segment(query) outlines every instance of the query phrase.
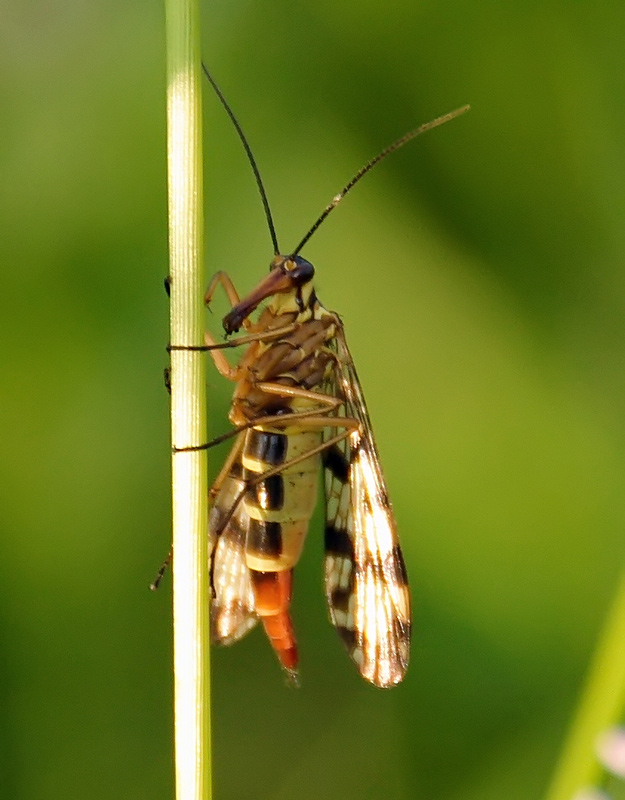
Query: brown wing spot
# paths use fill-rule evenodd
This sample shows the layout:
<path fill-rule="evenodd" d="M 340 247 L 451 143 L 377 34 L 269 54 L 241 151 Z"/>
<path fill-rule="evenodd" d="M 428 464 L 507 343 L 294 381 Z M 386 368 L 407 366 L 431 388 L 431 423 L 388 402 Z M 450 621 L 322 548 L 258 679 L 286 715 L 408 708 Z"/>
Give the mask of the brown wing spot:
<path fill-rule="evenodd" d="M 396 631 L 397 637 L 400 647 L 405 647 L 409 646 L 411 637 L 412 628 L 412 624 L 410 620 L 401 620 L 397 618 L 394 622 L 394 626 Z"/>
<path fill-rule="evenodd" d="M 243 473 L 243 468 L 240 460 L 238 458 L 232 465 L 229 472 L 230 477 L 236 480 L 241 480 Z"/>
<path fill-rule="evenodd" d="M 405 564 L 402 553 L 399 545 L 394 545 L 392 553 L 393 563 L 396 565 L 398 574 L 402 582 L 403 586 L 408 586 L 408 578 L 406 569 Z"/>
<path fill-rule="evenodd" d="M 356 633 L 352 628 L 346 628 L 342 626 L 337 626 L 336 631 L 348 650 L 348 651 L 352 651 L 356 648 L 357 644 Z"/>
<path fill-rule="evenodd" d="M 348 558 L 352 561 L 354 560 L 354 554 L 353 545 L 350 537 L 345 530 L 334 527 L 332 524 L 328 523 L 325 528 L 325 549 L 327 553 L 335 555 L 342 555 Z"/>
<path fill-rule="evenodd" d="M 337 588 L 331 592 L 330 600 L 332 609 L 340 611 L 348 615 L 350 601 L 353 595 L 353 592 L 351 588 L 345 589 Z"/>
<path fill-rule="evenodd" d="M 349 473 L 349 464 L 343 452 L 335 445 L 324 451 L 322 459 L 324 467 L 339 481 L 344 484 L 348 483 Z"/>
<path fill-rule="evenodd" d="M 387 492 L 385 487 L 380 487 L 378 494 L 378 501 L 382 507 L 386 509 L 390 509 L 390 500 Z"/>

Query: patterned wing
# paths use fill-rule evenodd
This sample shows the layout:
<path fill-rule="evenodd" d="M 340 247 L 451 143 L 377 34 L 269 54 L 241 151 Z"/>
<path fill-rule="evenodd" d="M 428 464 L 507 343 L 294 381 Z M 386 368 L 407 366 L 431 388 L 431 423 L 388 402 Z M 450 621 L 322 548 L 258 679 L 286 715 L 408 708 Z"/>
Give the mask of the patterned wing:
<path fill-rule="evenodd" d="M 237 442 L 231 455 L 232 464 L 209 513 L 209 538 L 211 585 L 214 593 L 211 602 L 211 639 L 213 643 L 227 645 L 231 644 L 243 637 L 257 622 L 253 591 L 245 555 L 245 547 L 249 518 L 244 509 L 244 503 L 239 503 L 232 515 L 228 517 L 235 502 L 244 487 L 241 472 L 240 455 L 235 451 L 240 450 Z"/>
<path fill-rule="evenodd" d="M 403 679 L 408 665 L 411 629 L 410 599 L 406 572 L 390 504 L 362 392 L 341 325 L 332 344 L 337 357 L 337 366 L 333 376 L 326 386 L 327 391 L 343 401 L 338 415 L 357 419 L 362 429 L 324 451 L 326 501 L 325 564 L 325 585 L 331 620 L 363 677 L 378 687 L 391 687 Z M 335 429 L 323 434 L 327 440 L 337 434 Z"/>

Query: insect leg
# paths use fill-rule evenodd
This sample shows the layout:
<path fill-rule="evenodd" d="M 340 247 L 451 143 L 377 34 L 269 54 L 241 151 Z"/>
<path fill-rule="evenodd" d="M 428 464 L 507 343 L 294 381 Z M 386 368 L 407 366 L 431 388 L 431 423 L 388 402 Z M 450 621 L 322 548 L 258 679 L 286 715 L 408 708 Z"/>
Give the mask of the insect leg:
<path fill-rule="evenodd" d="M 239 439 L 233 446 L 223 466 L 213 484 L 209 492 L 209 503 L 213 502 L 234 463 L 239 456 L 244 442 L 244 436 L 240 435 Z M 173 554 L 173 549 L 170 549 L 166 558 L 163 562 L 150 586 L 151 591 L 156 591 L 162 579 L 172 560 Z M 214 547 L 216 537 L 211 536 L 209 543 L 209 555 Z M 219 442 L 213 441 L 204 447 L 208 447 Z M 212 560 L 211 563 L 211 587 L 213 586 L 212 573 Z M 234 434 L 241 434 L 241 430 L 234 430 Z M 199 448 L 187 448 L 191 451 Z M 226 437 L 221 437 L 220 441 Z M 176 453 L 180 450 L 176 448 Z"/>
<path fill-rule="evenodd" d="M 224 271 L 217 271 L 213 276 L 205 293 L 204 302 L 209 309 L 218 285 L 222 285 L 232 308 L 236 307 L 240 302 L 240 298 L 232 280 L 228 274 Z M 272 338 L 276 335 L 292 332 L 297 326 L 287 326 L 278 333 L 278 331 L 266 332 L 259 335 L 260 338 L 254 336 L 248 339 L 243 337 L 235 343 L 228 343 L 220 345 L 220 347 L 232 347 L 258 340 L 264 340 L 265 336 Z M 242 320 L 241 325 L 244 329 L 248 330 L 252 328 L 253 324 L 247 316 Z"/>
<path fill-rule="evenodd" d="M 231 430 L 226 433 L 216 437 L 209 442 L 201 445 L 179 448 L 174 448 L 175 452 L 185 452 L 209 449 L 230 439 L 235 437 L 240 433 L 255 427 L 269 427 L 277 422 L 284 424 L 285 417 L 291 422 L 294 420 L 310 418 L 311 411 L 320 414 L 329 413 L 341 404 L 341 400 L 324 395 L 319 395 L 329 401 L 327 409 L 321 409 L 305 410 L 291 413 L 287 415 L 269 415 L 257 418 L 243 425 L 237 427 Z"/>
<path fill-rule="evenodd" d="M 249 344 L 253 342 L 266 342 L 281 338 L 288 334 L 292 333 L 300 326 L 296 323 L 292 323 L 288 325 L 268 331 L 250 334 L 246 336 L 239 337 L 222 342 L 208 344 L 202 349 L 208 351 L 233 348 Z M 209 338 L 214 342 L 213 336 Z"/>
<path fill-rule="evenodd" d="M 213 484 L 209 492 L 209 501 L 213 501 L 236 460 L 239 458 L 244 442 L 244 436 L 241 430 L 239 429 L 234 432 L 239 435 L 239 439 L 233 446 L 223 466 Z"/>
<path fill-rule="evenodd" d="M 256 387 L 262 391 L 270 394 L 274 394 L 279 396 L 305 399 L 319 404 L 322 408 L 311 409 L 309 413 L 313 414 L 324 413 L 323 407 L 327 407 L 329 411 L 333 410 L 339 407 L 343 401 L 339 398 L 318 391 L 303 389 L 301 387 L 269 382 L 257 382 Z M 285 421 L 294 415 L 289 414 L 281 417 Z M 304 416 L 308 415 L 307 411 Z"/>
<path fill-rule="evenodd" d="M 156 591 L 158 588 L 162 579 L 172 560 L 173 554 L 173 550 L 171 547 L 166 558 L 163 562 L 156 575 L 149 587 L 151 591 Z"/>
<path fill-rule="evenodd" d="M 204 335 L 205 342 L 205 346 L 197 349 L 205 350 L 209 353 L 217 369 L 222 376 L 234 382 L 239 381 L 240 371 L 240 367 L 232 367 L 222 352 L 223 349 L 231 348 L 249 344 L 253 342 L 263 342 L 281 338 L 286 334 L 293 332 L 297 326 L 293 324 L 277 329 L 273 331 L 254 334 L 225 342 L 217 342 L 211 333 L 206 331 Z M 169 349 L 178 349 L 173 347 Z"/>
<path fill-rule="evenodd" d="M 239 466 L 245 435 L 241 433 L 231 449 L 208 494 L 209 505 L 208 524 L 209 580 L 211 596 L 217 603 L 218 609 L 211 609 L 213 635 L 219 629 L 218 641 L 229 637 L 223 626 L 224 607 L 229 606 L 232 612 L 231 598 L 229 602 L 226 597 L 232 590 L 233 581 L 237 586 L 244 580 L 248 570 L 244 567 L 245 537 L 240 525 L 236 524 L 224 527 L 220 525 L 223 504 L 229 505 L 228 498 L 236 494 L 242 484 Z M 244 613 L 239 622 L 244 622 L 248 615 Z M 239 594 L 247 594 L 239 587 Z M 223 622 L 217 624 L 219 616 Z M 217 574 L 217 586 L 215 582 L 215 574 Z"/>
<path fill-rule="evenodd" d="M 224 271 L 218 271 L 212 277 L 204 295 L 204 303 L 208 309 L 216 291 L 217 286 L 222 286 L 232 307 L 236 306 L 240 301 L 239 295 L 230 276 Z"/>
<path fill-rule="evenodd" d="M 221 375 L 227 379 L 234 382 L 238 381 L 239 372 L 239 368 L 231 366 L 224 354 L 218 346 L 219 344 L 210 332 L 206 331 L 204 335 L 204 339 L 206 344 L 206 348 L 214 362 L 216 368 Z"/>

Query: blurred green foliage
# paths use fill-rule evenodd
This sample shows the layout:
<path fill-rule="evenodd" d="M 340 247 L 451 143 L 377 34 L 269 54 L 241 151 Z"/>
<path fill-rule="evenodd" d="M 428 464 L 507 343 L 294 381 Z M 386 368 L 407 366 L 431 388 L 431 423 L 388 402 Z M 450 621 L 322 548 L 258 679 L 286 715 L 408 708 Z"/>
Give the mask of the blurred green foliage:
<path fill-rule="evenodd" d="M 370 406 L 411 577 L 416 615 L 412 666 L 404 684 L 391 692 L 376 691 L 360 681 L 327 621 L 322 594 L 320 519 L 314 520 L 296 584 L 295 611 L 302 658 L 302 689 L 290 692 L 261 633 L 213 657 L 216 796 L 219 800 L 309 798 L 492 800 L 542 797 L 624 555 L 625 235 L 624 5 L 620 2 L 372 3 L 367 0 L 235 3 L 218 0 L 205 7 L 204 54 L 249 137 L 266 183 L 284 251 L 294 246 L 332 196 L 363 163 L 400 134 L 435 116 L 470 101 L 472 113 L 410 145 L 375 169 L 315 235 L 303 253 L 317 265 L 319 294 L 326 305 L 342 314 Z M 158 3 L 30 2 L 5 7 L 0 34 L 3 292 L 2 446 L 0 569 L 0 785 L 12 800 L 172 797 L 169 580 L 155 597 L 146 589 L 168 548 L 170 534 L 168 400 L 162 384 L 169 311 L 161 280 L 167 271 L 163 13 Z M 225 267 L 245 292 L 266 269 L 272 253 L 257 192 L 236 135 L 206 86 L 207 273 Z M 230 387 L 210 370 L 211 432 L 224 432 Z"/>

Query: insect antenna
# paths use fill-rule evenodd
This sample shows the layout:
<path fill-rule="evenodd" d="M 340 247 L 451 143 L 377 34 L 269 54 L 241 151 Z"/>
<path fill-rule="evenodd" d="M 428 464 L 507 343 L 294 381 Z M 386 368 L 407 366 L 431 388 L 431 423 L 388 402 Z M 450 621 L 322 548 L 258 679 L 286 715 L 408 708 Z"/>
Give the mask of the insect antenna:
<path fill-rule="evenodd" d="M 236 130 L 244 148 L 255 177 L 256 182 L 262 201 L 275 255 L 279 255 L 279 247 L 270 207 L 265 189 L 254 157 L 249 144 L 238 121 L 220 89 L 204 63 L 202 61 L 202 68 L 207 78 L 231 120 Z"/>
<path fill-rule="evenodd" d="M 418 127 L 404 135 L 386 148 L 361 168 L 340 192 L 335 196 L 303 238 L 291 255 L 297 255 L 330 213 L 362 177 L 384 158 L 419 135 L 439 126 L 463 114 L 471 108 L 468 104 Z"/>

